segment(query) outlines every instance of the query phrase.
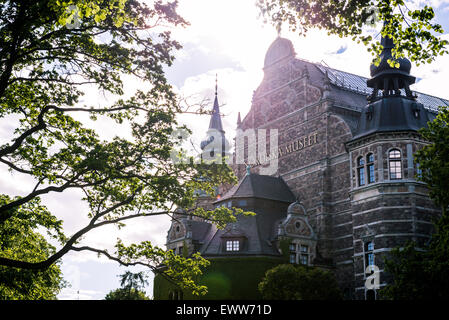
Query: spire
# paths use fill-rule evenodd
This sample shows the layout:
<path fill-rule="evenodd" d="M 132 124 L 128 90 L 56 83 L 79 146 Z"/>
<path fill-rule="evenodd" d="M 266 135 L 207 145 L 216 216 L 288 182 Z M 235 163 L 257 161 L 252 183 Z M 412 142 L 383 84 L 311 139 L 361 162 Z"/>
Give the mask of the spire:
<path fill-rule="evenodd" d="M 215 97 L 210 120 L 208 130 L 206 134 L 206 138 L 201 142 L 200 146 L 203 152 L 208 152 L 211 158 L 216 154 L 220 154 L 223 156 L 227 155 L 229 150 L 229 144 L 225 136 L 225 132 L 222 124 L 218 99 L 218 85 L 217 76 L 216 74 L 215 85 Z"/>
<path fill-rule="evenodd" d="M 221 119 L 219 106 L 217 94 L 218 92 L 218 86 L 217 75 L 216 73 L 215 88 L 215 96 L 214 103 L 212 111 L 212 113 L 209 125 L 209 129 L 213 129 L 218 130 L 224 133 L 224 132 Z"/>
<path fill-rule="evenodd" d="M 237 127 L 241 127 L 240 126 L 242 122 L 241 119 L 241 115 L 239 111 L 238 114 L 237 123 Z"/>

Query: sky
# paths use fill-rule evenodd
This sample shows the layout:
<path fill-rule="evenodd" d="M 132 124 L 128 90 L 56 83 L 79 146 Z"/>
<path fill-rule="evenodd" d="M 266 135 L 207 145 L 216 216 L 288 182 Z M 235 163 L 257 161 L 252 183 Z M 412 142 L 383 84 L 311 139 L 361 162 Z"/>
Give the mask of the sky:
<path fill-rule="evenodd" d="M 178 12 L 192 25 L 185 28 L 172 29 L 173 38 L 177 39 L 184 47 L 176 53 L 175 63 L 166 70 L 166 74 L 175 91 L 193 103 L 208 99 L 211 109 L 214 96 L 216 74 L 218 79 L 218 97 L 221 107 L 223 125 L 229 141 L 233 139 L 238 111 L 244 117 L 250 108 L 252 95 L 262 80 L 264 56 L 269 46 L 278 37 L 274 27 L 264 24 L 262 19 L 258 18 L 258 11 L 254 4 L 256 0 L 180 0 Z M 69 253 L 61 259 L 64 278 L 72 285 L 58 295 L 58 299 L 102 299 L 109 291 L 120 287 L 118 275 L 128 270 L 136 272 L 144 269 L 121 267 L 116 263 L 89 253 Z M 314 62 L 324 62 L 333 68 L 369 77 L 369 66 L 372 58 L 364 46 L 358 45 L 349 39 L 340 39 L 312 29 L 305 38 L 289 32 L 285 26 L 280 35 L 293 41 L 297 57 Z M 131 220 L 120 232 L 114 226 L 96 230 L 85 237 L 81 242 L 97 248 L 108 248 L 112 251 L 116 238 L 120 237 L 126 243 L 150 240 L 156 245 L 164 247 L 170 223 L 168 216 Z M 80 200 L 82 196 L 78 191 L 63 194 L 55 193 L 43 196 L 42 200 L 52 212 L 64 220 L 64 227 L 68 236 L 87 224 L 86 205 Z M 417 67 L 413 66 L 411 73 L 420 80 L 411 89 L 449 99 L 448 81 L 449 77 L 449 55 L 438 57 L 434 63 Z M 24 177 L 10 174 L 4 167 L 0 166 L 0 192 L 12 195 L 25 194 L 29 189 L 31 181 Z M 449 40 L 449 0 L 437 0 L 425 1 L 413 0 L 413 5 L 431 4 L 436 11 L 437 19 L 446 32 L 443 37 Z M 193 142 L 199 144 L 208 127 L 209 116 L 180 116 L 180 122 L 185 123 L 194 131 Z M 113 137 L 115 133 L 108 121 L 92 123 L 80 116 L 87 126 L 92 125 L 106 137 Z M 14 122 L 0 121 L 0 144 L 6 143 L 14 127 Z M 91 92 L 85 99 L 97 98 L 99 104 L 109 101 L 111 97 L 98 96 Z M 130 80 L 127 84 L 128 93 L 134 91 L 140 84 Z M 153 289 L 151 277 L 145 292 L 151 297 Z"/>

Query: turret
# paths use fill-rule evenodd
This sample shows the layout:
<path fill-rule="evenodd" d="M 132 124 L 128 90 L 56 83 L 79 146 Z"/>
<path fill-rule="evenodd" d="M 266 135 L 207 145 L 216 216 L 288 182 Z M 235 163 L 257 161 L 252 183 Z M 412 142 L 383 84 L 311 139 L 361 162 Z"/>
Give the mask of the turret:
<path fill-rule="evenodd" d="M 225 136 L 225 131 L 223 130 L 218 99 L 218 90 L 217 79 L 216 77 L 215 93 L 215 97 L 212 111 L 208 129 L 206 133 L 206 138 L 201 142 L 200 146 L 202 150 L 201 156 L 203 160 L 215 160 L 217 156 L 221 156 L 223 158 L 229 156 L 229 152 L 230 146 Z"/>

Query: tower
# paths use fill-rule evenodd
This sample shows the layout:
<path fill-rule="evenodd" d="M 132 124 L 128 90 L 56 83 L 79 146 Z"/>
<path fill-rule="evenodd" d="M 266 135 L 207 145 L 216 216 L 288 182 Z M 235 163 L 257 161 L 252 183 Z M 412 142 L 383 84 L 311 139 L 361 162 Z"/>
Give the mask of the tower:
<path fill-rule="evenodd" d="M 218 100 L 218 83 L 216 75 L 215 93 L 215 97 L 209 124 L 205 139 L 201 142 L 200 146 L 202 151 L 201 158 L 205 161 L 210 161 L 218 163 L 222 163 L 226 161 L 224 158 L 230 156 L 229 150 L 230 148 L 229 142 L 227 140 L 223 128 Z"/>
<path fill-rule="evenodd" d="M 172 249 L 176 253 L 182 255 L 189 255 L 200 250 L 204 234 L 215 229 L 215 226 L 198 217 L 186 216 L 183 208 L 178 208 L 177 211 L 167 235 L 167 249 Z M 202 160 L 210 161 L 220 163 L 225 161 L 223 158 L 229 155 L 229 144 L 226 139 L 222 124 L 218 99 L 218 86 L 216 77 L 215 92 L 215 97 L 209 124 L 205 139 L 200 144 L 202 151 L 200 155 Z M 212 210 L 214 207 L 213 203 L 217 198 L 213 197 L 202 190 L 196 190 L 196 205 L 207 210 Z M 224 193 L 224 186 L 216 189 L 216 196 Z M 208 177 L 202 177 L 205 181 Z"/>
<path fill-rule="evenodd" d="M 380 288 L 388 283 L 390 279 L 384 268 L 384 260 L 393 247 L 404 246 L 410 239 L 422 245 L 429 239 L 432 232 L 431 217 L 438 213 L 427 194 L 426 186 L 416 179 L 420 169 L 414 161 L 413 154 L 427 143 L 418 134 L 419 129 L 426 126 L 431 119 L 431 115 L 410 91 L 410 87 L 416 80 L 410 74 L 411 64 L 409 60 L 404 58 L 399 59 L 399 68 L 391 67 L 388 63 L 388 59 L 393 59 L 391 50 L 395 46 L 391 38 L 382 38 L 383 51 L 381 55 L 381 63 L 377 66 L 372 64 L 370 68 L 372 78 L 367 81 L 367 86 L 373 89 L 372 93 L 368 98 L 368 104 L 362 109 L 358 130 L 352 139 L 346 143 L 349 154 L 351 172 L 351 195 L 354 251 L 353 257 L 354 267 L 355 294 L 357 299 L 376 299 Z M 370 286 L 376 281 L 370 280 L 373 275 L 378 278 L 378 286 Z M 375 270 L 376 274 L 372 275 L 370 270 Z"/>

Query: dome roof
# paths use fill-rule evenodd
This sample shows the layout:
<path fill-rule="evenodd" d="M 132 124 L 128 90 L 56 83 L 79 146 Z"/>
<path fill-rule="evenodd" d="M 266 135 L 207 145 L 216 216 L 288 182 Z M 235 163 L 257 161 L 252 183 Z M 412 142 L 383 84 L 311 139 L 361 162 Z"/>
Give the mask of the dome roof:
<path fill-rule="evenodd" d="M 294 57 L 296 54 L 292 42 L 289 40 L 284 38 L 278 37 L 270 46 L 265 56 L 264 64 L 264 68 L 268 67 L 285 58 L 290 57 Z"/>
<path fill-rule="evenodd" d="M 386 37 L 382 37 L 381 43 L 384 48 L 381 57 L 381 63 L 377 66 L 371 63 L 370 69 L 370 73 L 372 77 L 382 74 L 393 73 L 400 73 L 405 75 L 409 75 L 411 68 L 411 62 L 405 58 L 400 58 L 396 60 L 400 64 L 399 68 L 392 67 L 388 64 L 388 60 L 393 58 L 391 50 L 394 46 L 393 39 Z"/>

